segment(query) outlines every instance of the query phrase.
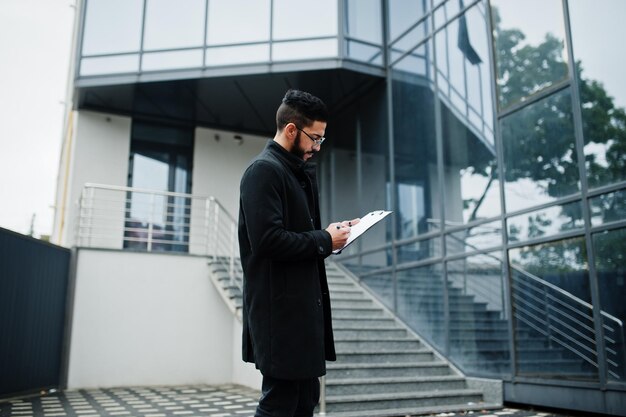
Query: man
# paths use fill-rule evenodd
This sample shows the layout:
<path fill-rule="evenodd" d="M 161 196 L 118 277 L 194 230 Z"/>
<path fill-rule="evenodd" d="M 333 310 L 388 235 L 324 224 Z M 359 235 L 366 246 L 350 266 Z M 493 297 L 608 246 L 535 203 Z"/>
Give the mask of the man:
<path fill-rule="evenodd" d="M 284 417 L 310 417 L 319 399 L 320 390 L 318 377 L 325 374 L 325 360 L 336 360 L 332 330 L 330 302 L 324 260 L 334 250 L 343 247 L 350 233 L 350 225 L 359 221 L 333 223 L 321 231 L 317 184 L 314 165 L 306 163 L 320 148 L 324 138 L 328 115 L 327 107 L 320 99 L 308 93 L 289 89 L 276 113 L 277 132 L 274 138 L 252 162 L 243 175 L 240 186 L 239 239 L 241 260 L 244 273 L 243 306 L 243 360 L 253 362 L 263 375 L 262 394 L 255 417 L 279 416 Z"/>

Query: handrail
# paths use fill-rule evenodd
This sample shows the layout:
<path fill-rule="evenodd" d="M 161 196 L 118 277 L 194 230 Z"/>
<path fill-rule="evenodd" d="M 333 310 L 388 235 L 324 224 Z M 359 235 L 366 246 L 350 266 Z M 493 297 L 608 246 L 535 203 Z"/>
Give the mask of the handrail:
<path fill-rule="evenodd" d="M 592 310 L 593 306 L 590 304 L 568 292 L 553 284 L 540 278 L 525 270 L 515 265 L 511 265 L 510 264 L 511 268 L 536 281 L 547 287 L 548 287 L 558 292 L 566 297 L 575 301 L 579 304 L 581 304 L 588 308 Z M 601 314 L 605 317 L 617 323 L 621 327 L 623 327 L 623 322 L 618 318 L 609 314 L 604 311 L 601 311 Z"/>
<path fill-rule="evenodd" d="M 76 224 L 76 245 L 81 247 L 144 250 L 150 252 L 172 250 L 177 250 L 207 256 L 223 265 L 228 272 L 232 284 L 242 290 L 242 285 L 235 270 L 235 259 L 238 252 L 236 220 L 215 197 L 124 186 L 87 183 L 83 188 L 78 204 L 78 220 Z M 138 195 L 142 195 L 141 199 L 133 199 Z"/>

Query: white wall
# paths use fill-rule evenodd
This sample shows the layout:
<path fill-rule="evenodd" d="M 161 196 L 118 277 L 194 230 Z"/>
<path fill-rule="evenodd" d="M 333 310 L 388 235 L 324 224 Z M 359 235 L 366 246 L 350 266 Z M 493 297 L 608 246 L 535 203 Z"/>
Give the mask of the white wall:
<path fill-rule="evenodd" d="M 130 144 L 131 118 L 87 111 L 74 112 L 73 133 L 68 151 L 70 156 L 68 171 L 70 177 L 66 179 L 66 160 L 62 159 L 57 196 L 53 242 L 66 246 L 72 246 L 74 242 L 78 203 L 84 184 L 88 182 L 123 186 L 127 185 L 128 163 Z M 122 216 L 119 221 L 124 221 Z"/>
<path fill-rule="evenodd" d="M 138 253 L 118 251 L 80 249 L 78 253 L 78 260 L 69 367 L 69 388 L 78 388 L 147 385 L 207 384 L 230 383 L 233 379 L 233 355 L 240 351 L 240 346 L 233 346 L 234 317 L 222 300 L 210 280 L 206 258 L 192 256 Z"/>
<path fill-rule="evenodd" d="M 251 160 L 264 148 L 269 138 L 241 134 L 242 141 L 233 140 L 235 133 L 203 128 L 196 128 L 195 135 L 192 186 L 192 194 L 216 197 L 236 222 L 238 215 L 239 184 L 241 176 Z M 206 252 L 206 241 L 203 236 L 192 236 L 190 238 L 190 253 L 201 254 Z M 196 223 L 204 220 L 203 216 L 192 213 L 191 230 L 202 230 L 203 226 Z M 203 209 L 200 205 L 192 207 L 192 210 Z"/>

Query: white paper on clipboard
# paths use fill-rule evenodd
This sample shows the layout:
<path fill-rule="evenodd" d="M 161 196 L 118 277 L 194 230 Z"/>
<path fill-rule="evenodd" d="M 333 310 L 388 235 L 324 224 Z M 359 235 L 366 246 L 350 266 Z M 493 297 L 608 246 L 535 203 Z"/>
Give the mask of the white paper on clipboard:
<path fill-rule="evenodd" d="M 382 220 L 387 216 L 392 213 L 392 211 L 376 210 L 378 211 L 373 211 L 361 217 L 359 223 L 351 227 L 351 233 L 346 243 L 343 247 L 332 252 L 334 254 L 338 254 L 359 237 L 374 225 Z"/>

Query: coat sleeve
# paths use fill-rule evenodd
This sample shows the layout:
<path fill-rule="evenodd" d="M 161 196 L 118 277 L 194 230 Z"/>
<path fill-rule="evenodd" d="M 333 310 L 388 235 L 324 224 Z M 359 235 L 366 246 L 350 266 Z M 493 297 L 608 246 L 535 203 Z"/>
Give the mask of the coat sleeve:
<path fill-rule="evenodd" d="M 256 255 L 282 261 L 296 261 L 328 257 L 332 250 L 332 240 L 330 234 L 324 230 L 315 230 L 303 232 L 295 232 L 286 230 L 284 223 L 283 202 L 284 197 L 283 182 L 277 170 L 266 161 L 256 161 L 248 169 L 242 178 L 240 189 L 240 202 L 243 212 L 252 253 Z"/>

